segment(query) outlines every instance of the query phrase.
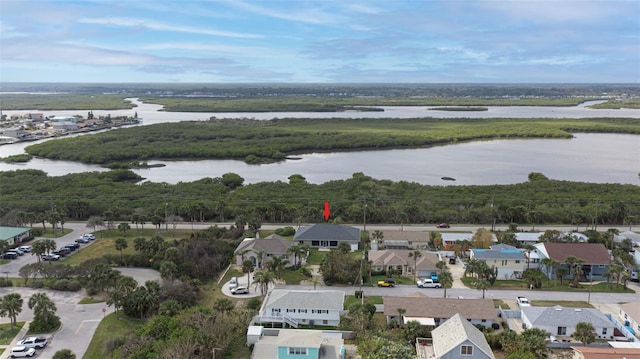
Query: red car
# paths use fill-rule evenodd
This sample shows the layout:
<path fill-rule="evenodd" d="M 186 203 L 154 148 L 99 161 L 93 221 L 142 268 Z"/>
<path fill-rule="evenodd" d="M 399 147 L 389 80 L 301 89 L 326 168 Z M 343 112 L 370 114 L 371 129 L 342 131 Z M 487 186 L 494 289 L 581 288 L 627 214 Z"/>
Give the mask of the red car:
<path fill-rule="evenodd" d="M 436 225 L 436 228 L 450 228 L 450 225 L 446 223 L 443 223 Z"/>

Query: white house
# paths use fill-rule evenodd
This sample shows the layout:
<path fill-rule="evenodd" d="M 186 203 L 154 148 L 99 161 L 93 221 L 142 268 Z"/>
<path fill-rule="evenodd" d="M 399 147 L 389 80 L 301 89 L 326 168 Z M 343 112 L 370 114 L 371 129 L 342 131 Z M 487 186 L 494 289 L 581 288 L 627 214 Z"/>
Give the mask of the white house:
<path fill-rule="evenodd" d="M 595 330 L 596 338 L 601 339 L 613 339 L 615 324 L 610 320 L 599 310 L 590 308 L 567 308 L 560 306 L 552 307 L 521 307 L 521 314 L 522 322 L 524 328 L 539 328 L 560 339 L 564 338 L 567 339 L 571 337 L 575 330 L 576 325 L 581 322 L 586 322 L 592 324 Z"/>
<path fill-rule="evenodd" d="M 334 326 L 339 325 L 340 317 L 344 308 L 344 291 L 328 290 L 296 290 L 274 289 L 265 297 L 260 313 L 260 322 L 281 322 L 288 323 L 295 327 L 299 324 L 313 326 L 313 325 Z"/>
<path fill-rule="evenodd" d="M 619 315 L 624 321 L 625 326 L 629 331 L 635 335 L 640 338 L 640 302 L 630 302 L 619 305 Z"/>
<path fill-rule="evenodd" d="M 539 242 L 540 237 L 545 233 L 543 232 L 516 232 L 518 233 L 514 233 L 515 237 L 515 240 L 522 245 L 530 244 L 534 244 L 538 242 Z"/>

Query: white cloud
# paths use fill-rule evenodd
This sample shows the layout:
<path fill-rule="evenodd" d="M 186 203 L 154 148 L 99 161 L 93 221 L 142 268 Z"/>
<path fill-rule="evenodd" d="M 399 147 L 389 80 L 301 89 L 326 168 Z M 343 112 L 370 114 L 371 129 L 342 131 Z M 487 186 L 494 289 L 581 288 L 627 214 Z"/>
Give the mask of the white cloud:
<path fill-rule="evenodd" d="M 238 38 L 258 38 L 263 37 L 260 35 L 225 31 L 219 30 L 198 28 L 188 26 L 162 23 L 144 19 L 122 18 L 82 18 L 77 21 L 81 23 L 100 25 L 106 25 L 120 27 L 133 27 L 146 28 L 151 30 L 197 34 L 214 36 Z"/>

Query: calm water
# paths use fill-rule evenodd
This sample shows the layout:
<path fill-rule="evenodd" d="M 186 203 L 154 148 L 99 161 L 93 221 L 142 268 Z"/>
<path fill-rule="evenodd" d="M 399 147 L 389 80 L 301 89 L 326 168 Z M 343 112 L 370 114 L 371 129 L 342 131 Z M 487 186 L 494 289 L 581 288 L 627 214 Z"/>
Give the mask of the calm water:
<path fill-rule="evenodd" d="M 331 180 L 348 178 L 357 171 L 378 179 L 401 180 L 433 185 L 506 184 L 525 182 L 530 172 L 540 172 L 553 179 L 599 183 L 615 183 L 640 184 L 640 136 L 616 134 L 576 134 L 574 139 L 500 140 L 476 142 L 420 149 L 333 153 L 314 153 L 298 156 L 302 159 L 264 165 L 248 165 L 241 161 L 228 160 L 178 161 L 153 161 L 149 163 L 164 163 L 166 167 L 138 170 L 134 171 L 150 181 L 172 183 L 193 181 L 206 177 L 218 177 L 225 173 L 234 172 L 245 178 L 246 183 L 285 180 L 292 174 L 302 174 L 310 183 L 321 183 Z M 205 120 L 212 116 L 222 117 L 266 119 L 292 117 L 307 118 L 337 117 L 344 118 L 408 118 L 429 116 L 446 118 L 465 117 L 476 118 L 499 117 L 522 118 L 560 118 L 613 117 L 640 117 L 639 110 L 591 110 L 582 105 L 568 108 L 542 107 L 490 107 L 488 112 L 469 112 L 430 111 L 425 107 L 387 107 L 384 112 L 288 113 L 173 113 L 158 111 L 162 106 L 140 103 L 134 100 L 140 106 L 132 110 L 93 111 L 95 115 L 133 115 L 136 111 L 143 120 L 143 125 L 190 120 Z M 29 168 L 40 169 L 54 176 L 80 172 L 106 170 L 96 166 L 64 161 L 35 159 L 26 164 L 0 164 L 0 171 Z M 0 156 L 24 153 L 24 148 L 32 143 L 0 146 Z M 51 111 L 44 115 L 63 115 L 86 114 L 87 111 Z M 444 176 L 456 178 L 456 182 L 441 180 Z"/>

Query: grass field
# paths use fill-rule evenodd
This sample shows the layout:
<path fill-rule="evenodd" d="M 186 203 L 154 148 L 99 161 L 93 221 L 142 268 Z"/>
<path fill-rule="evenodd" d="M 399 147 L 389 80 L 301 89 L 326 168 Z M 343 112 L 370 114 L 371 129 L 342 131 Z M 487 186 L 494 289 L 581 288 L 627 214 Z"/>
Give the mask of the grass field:
<path fill-rule="evenodd" d="M 12 331 L 11 324 L 9 323 L 4 324 L 0 324 L 0 345 L 9 345 L 11 342 L 19 332 L 24 325 L 26 323 L 22 321 L 23 322 L 17 322 Z"/>

